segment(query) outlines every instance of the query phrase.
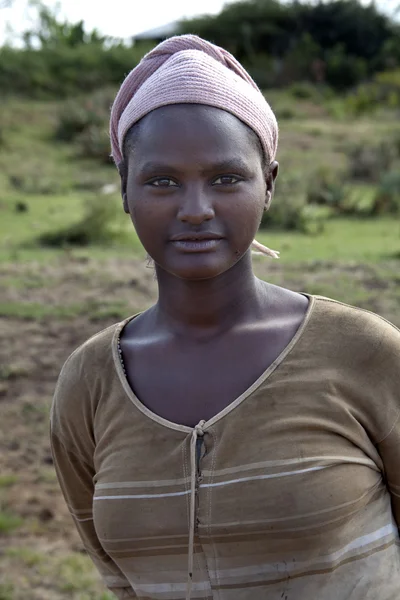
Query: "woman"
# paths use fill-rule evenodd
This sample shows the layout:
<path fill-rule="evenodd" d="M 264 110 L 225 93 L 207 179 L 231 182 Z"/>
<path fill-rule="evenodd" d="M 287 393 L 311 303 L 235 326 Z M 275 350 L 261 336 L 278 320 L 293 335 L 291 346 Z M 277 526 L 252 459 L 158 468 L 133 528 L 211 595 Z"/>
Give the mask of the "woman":
<path fill-rule="evenodd" d="M 163 41 L 128 75 L 117 96 L 111 114 L 112 151 L 121 177 L 123 204 L 146 251 L 154 261 L 159 291 L 158 302 L 146 311 L 105 330 L 87 341 L 70 356 L 61 372 L 52 407 L 51 432 L 54 459 L 61 487 L 84 544 L 110 590 L 119 598 L 163 599 L 278 600 L 396 600 L 400 593 L 400 556 L 397 524 L 400 519 L 400 332 L 380 316 L 324 298 L 295 293 L 258 280 L 252 272 L 251 247 L 264 210 L 269 209 L 277 173 L 277 127 L 274 115 L 251 78 L 229 53 L 193 35 Z M 257 249 L 274 257 L 276 253 L 255 242 Z"/>

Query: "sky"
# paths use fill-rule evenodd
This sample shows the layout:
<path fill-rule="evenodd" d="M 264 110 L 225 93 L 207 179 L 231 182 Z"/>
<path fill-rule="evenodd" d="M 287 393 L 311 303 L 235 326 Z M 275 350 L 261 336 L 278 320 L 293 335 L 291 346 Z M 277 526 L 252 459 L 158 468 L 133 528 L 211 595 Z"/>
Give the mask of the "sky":
<path fill-rule="evenodd" d="M 65 17 L 68 22 L 84 21 L 86 30 L 98 29 L 100 33 L 114 37 L 128 39 L 132 36 L 139 33 L 184 17 L 189 17 L 201 14 L 217 14 L 229 0 L 64 0 L 58 2 L 60 9 L 60 16 Z M 32 21 L 35 11 L 28 8 L 28 0 L 13 0 L 12 8 L 0 8 L 0 45 L 4 44 L 6 40 L 15 45 L 20 34 L 27 29 Z M 391 12 L 400 4 L 400 0 L 378 0 L 378 5 L 383 9 Z M 45 4 L 53 7 L 57 4 L 56 0 L 44 0 Z M 0 0 L 0 6 L 7 1 Z M 370 0 L 361 0 L 368 4 Z"/>
<path fill-rule="evenodd" d="M 64 16 L 69 22 L 84 21 L 86 30 L 98 29 L 102 33 L 113 37 L 128 38 L 143 31 L 186 17 L 195 16 L 201 14 L 217 14 L 227 2 L 223 0 L 102 0 L 62 0 L 58 3 L 60 7 L 60 16 Z M 28 0 L 14 0 L 12 7 L 0 9 L 0 45 L 8 40 L 15 44 L 19 33 L 27 29 L 36 11 L 27 8 Z M 53 7 L 57 4 L 55 0 L 44 0 L 44 4 Z M 4 0 L 0 0 L 0 5 Z"/>

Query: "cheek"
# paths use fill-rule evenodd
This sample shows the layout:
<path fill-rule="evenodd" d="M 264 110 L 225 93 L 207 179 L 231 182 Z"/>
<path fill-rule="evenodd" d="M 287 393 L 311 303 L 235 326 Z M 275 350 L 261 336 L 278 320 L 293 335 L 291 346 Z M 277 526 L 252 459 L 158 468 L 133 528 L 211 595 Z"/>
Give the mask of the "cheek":
<path fill-rule="evenodd" d="M 251 189 L 246 193 L 236 197 L 232 201 L 227 209 L 229 213 L 229 222 L 231 223 L 231 227 L 235 229 L 240 236 L 244 238 L 254 236 L 260 224 L 263 213 L 264 199 L 262 196 L 262 190 L 257 188 L 255 189 Z"/>

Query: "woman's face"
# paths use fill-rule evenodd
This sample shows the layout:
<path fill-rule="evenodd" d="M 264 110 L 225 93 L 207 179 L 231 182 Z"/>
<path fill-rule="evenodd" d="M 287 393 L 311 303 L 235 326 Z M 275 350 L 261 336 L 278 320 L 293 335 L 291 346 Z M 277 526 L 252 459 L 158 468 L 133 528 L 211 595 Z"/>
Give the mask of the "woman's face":
<path fill-rule="evenodd" d="M 273 183 L 277 173 L 277 162 L 266 174 L 255 135 L 236 117 L 220 109 L 198 105 L 171 105 L 153 111 L 143 118 L 134 134 L 134 144 L 128 144 L 125 168 L 121 170 L 124 208 L 131 218 L 143 247 L 159 268 L 182 279 L 193 280 L 213 278 L 228 270 L 247 253 L 258 229 L 265 206 L 269 203 L 273 190 Z"/>

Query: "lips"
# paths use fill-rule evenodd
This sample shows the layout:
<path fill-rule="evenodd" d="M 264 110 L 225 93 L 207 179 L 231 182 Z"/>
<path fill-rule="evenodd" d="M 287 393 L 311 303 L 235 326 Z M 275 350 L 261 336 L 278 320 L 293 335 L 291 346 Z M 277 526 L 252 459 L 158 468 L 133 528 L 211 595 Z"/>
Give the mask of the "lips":
<path fill-rule="evenodd" d="M 192 233 L 183 233 L 175 235 L 171 239 L 172 242 L 179 242 L 183 241 L 194 242 L 199 242 L 207 240 L 218 240 L 223 238 L 223 236 L 217 233 L 211 232 L 201 232 L 196 233 L 194 232 Z"/>
<path fill-rule="evenodd" d="M 175 235 L 171 238 L 171 242 L 177 251 L 185 253 L 201 253 L 214 251 L 221 243 L 224 237 L 214 232 L 192 232 L 190 233 L 183 233 Z"/>

